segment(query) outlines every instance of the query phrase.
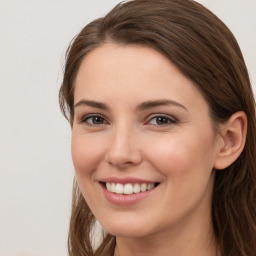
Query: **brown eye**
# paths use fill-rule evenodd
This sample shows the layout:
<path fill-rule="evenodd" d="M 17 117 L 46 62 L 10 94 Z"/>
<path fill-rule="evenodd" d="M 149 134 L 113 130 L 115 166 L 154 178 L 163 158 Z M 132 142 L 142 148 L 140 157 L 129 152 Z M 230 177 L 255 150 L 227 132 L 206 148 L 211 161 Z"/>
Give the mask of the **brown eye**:
<path fill-rule="evenodd" d="M 87 123 L 89 125 L 97 125 L 106 124 L 106 120 L 100 116 L 94 115 L 96 116 L 88 116 L 84 118 L 83 118 L 82 122 L 85 123 Z"/>
<path fill-rule="evenodd" d="M 177 122 L 173 119 L 169 117 L 165 116 L 156 116 L 152 118 L 151 118 L 148 123 L 152 125 L 158 125 L 162 126 L 172 124 Z"/>

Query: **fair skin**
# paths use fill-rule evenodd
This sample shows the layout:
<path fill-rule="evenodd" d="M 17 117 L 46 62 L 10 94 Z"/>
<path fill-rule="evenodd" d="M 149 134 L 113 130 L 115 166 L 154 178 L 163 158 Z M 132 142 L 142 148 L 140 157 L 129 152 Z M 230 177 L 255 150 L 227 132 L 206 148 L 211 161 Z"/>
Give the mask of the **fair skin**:
<path fill-rule="evenodd" d="M 214 131 L 207 103 L 193 82 L 184 76 L 166 57 L 154 50 L 143 46 L 126 46 L 108 43 L 95 49 L 84 58 L 76 78 L 74 97 L 75 108 L 72 132 L 72 156 L 79 186 L 85 199 L 96 218 L 107 231 L 116 236 L 117 246 L 115 255 L 134 256 L 154 255 L 165 256 L 216 256 L 215 244 L 211 219 L 211 201 L 214 179 L 213 167 L 224 168 L 228 163 L 223 160 L 225 137 Z M 106 182 L 117 184 L 154 184 L 154 188 L 142 193 L 126 195 L 106 190 Z M 228 141 L 231 137 L 229 131 Z"/>

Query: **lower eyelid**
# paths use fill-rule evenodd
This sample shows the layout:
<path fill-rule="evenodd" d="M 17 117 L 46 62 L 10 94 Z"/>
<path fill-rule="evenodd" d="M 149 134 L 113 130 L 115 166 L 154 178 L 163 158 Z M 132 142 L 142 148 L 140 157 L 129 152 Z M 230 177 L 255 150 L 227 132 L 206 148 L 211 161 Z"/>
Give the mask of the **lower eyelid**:
<path fill-rule="evenodd" d="M 164 125 L 173 124 L 177 123 L 177 120 L 174 118 L 168 116 L 162 115 L 156 115 L 158 116 L 154 116 L 148 119 L 149 120 L 145 123 L 149 123 L 150 125 L 150 121 L 157 118 L 161 118 L 166 119 L 168 123 L 167 123 Z M 155 124 L 153 125 L 157 125 L 159 124 Z"/>
<path fill-rule="evenodd" d="M 107 123 L 106 119 L 100 115 L 94 114 L 96 115 L 86 115 L 81 118 L 80 119 L 80 123 L 87 123 L 89 125 L 96 125 L 98 124 L 91 124 L 87 121 L 91 118 L 93 118 L 98 117 L 103 120 L 102 126 L 103 124 Z M 97 125 L 101 125 L 102 124 L 100 124 Z"/>
<path fill-rule="evenodd" d="M 146 122 L 144 124 L 152 125 L 157 126 L 165 126 L 174 124 L 178 123 L 178 120 L 175 118 L 171 116 L 167 116 L 163 114 L 159 114 L 157 115 L 153 115 L 146 118 Z M 108 124 L 108 123 L 107 119 L 100 114 L 96 114 L 98 113 L 94 114 L 87 114 L 77 118 L 78 122 L 82 124 L 86 124 L 92 126 L 97 126 L 104 125 Z M 159 118 L 159 117 L 167 120 L 167 123 L 165 124 L 156 124 L 158 123 L 153 124 L 149 123 L 154 119 Z M 98 117 L 102 119 L 103 121 L 103 123 L 95 124 L 88 122 L 88 119 L 93 118 L 95 117 Z M 155 122 L 157 122 L 156 120 Z"/>

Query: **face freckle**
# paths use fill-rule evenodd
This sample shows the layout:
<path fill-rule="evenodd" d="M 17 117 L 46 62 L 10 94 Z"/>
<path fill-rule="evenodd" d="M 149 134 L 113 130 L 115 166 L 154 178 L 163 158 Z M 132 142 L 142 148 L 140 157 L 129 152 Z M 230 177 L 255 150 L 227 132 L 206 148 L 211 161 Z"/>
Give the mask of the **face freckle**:
<path fill-rule="evenodd" d="M 79 187 L 93 213 L 106 230 L 115 235 L 127 237 L 144 237 L 166 232 L 170 234 L 179 226 L 185 225 L 189 226 L 206 225 L 209 221 L 214 176 L 213 167 L 218 151 L 218 136 L 213 130 L 207 103 L 193 82 L 184 76 L 167 58 L 151 48 L 140 46 L 130 45 L 106 44 L 92 51 L 84 58 L 76 78 L 74 95 L 75 111 L 72 133 L 72 156 Z M 129 195 L 119 195 L 110 191 L 105 188 L 107 182 L 112 183 L 151 183 L 155 186 L 151 191 Z"/>

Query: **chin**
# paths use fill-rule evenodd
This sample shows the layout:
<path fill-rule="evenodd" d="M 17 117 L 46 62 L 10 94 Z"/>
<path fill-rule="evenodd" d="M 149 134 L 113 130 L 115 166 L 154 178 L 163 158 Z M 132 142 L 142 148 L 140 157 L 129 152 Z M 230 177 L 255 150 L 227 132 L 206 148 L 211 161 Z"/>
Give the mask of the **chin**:
<path fill-rule="evenodd" d="M 115 222 L 107 223 L 106 222 L 102 223 L 102 225 L 107 232 L 115 236 L 121 237 L 140 238 L 145 237 L 153 233 L 153 229 L 144 223 L 138 223 L 138 221 L 120 221 L 116 220 Z"/>

